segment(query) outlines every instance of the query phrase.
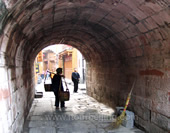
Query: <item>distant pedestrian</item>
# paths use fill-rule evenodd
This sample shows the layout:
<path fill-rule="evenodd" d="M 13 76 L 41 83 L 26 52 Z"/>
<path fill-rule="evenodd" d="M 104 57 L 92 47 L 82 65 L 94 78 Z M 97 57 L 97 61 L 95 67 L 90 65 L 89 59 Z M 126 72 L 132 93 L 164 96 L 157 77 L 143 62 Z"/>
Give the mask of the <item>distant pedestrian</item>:
<path fill-rule="evenodd" d="M 77 93 L 78 89 L 78 85 L 80 77 L 79 73 L 77 71 L 75 67 L 73 74 L 72 72 L 72 80 L 74 84 L 74 92 Z"/>
<path fill-rule="evenodd" d="M 64 77 L 64 75 L 62 75 L 62 68 L 57 68 L 56 70 L 57 74 L 54 75 L 52 79 L 52 89 L 54 93 L 55 97 L 55 103 L 56 109 L 59 109 L 59 93 L 58 95 L 59 89 L 62 91 L 64 91 L 62 81 L 62 77 Z M 65 102 L 64 101 L 60 101 L 60 106 L 61 108 L 65 107 Z"/>

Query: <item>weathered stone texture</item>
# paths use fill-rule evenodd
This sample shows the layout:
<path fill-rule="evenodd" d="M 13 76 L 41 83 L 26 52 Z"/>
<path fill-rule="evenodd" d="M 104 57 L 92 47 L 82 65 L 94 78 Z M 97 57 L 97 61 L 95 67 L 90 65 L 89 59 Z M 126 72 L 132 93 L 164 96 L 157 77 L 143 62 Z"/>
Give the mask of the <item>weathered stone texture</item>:
<path fill-rule="evenodd" d="M 163 128 L 165 130 L 170 130 L 170 128 L 168 124 L 170 121 L 170 119 L 160 114 L 153 112 L 151 114 L 151 122 L 152 122 L 161 128 Z"/>
<path fill-rule="evenodd" d="M 4 0 L 0 4 L 0 21 L 5 16 L 5 20 L 1 22 L 0 47 L 0 71 L 2 75 L 0 78 L 0 102 L 4 107 L 3 114 L 0 114 L 0 119 L 3 123 L 0 121 L 0 132 L 21 132 L 25 116 L 27 115 L 34 96 L 34 90 L 33 61 L 39 51 L 46 46 L 53 44 L 64 38 L 66 44 L 71 45 L 80 50 L 87 61 L 87 94 L 112 107 L 119 106 L 124 106 L 128 93 L 135 78 L 136 82 L 133 92 L 129 107 L 135 114 L 139 118 L 135 120 L 137 125 L 142 127 L 148 132 L 165 132 L 169 129 L 166 122 L 169 117 L 169 86 L 170 66 L 169 61 L 170 41 L 169 36 L 170 32 L 169 2 L 168 0 L 156 0 L 152 1 L 140 0 L 135 0 L 109 1 L 89 1 L 91 0 L 75 1 L 60 0 L 54 1 L 28 0 L 26 1 Z"/>

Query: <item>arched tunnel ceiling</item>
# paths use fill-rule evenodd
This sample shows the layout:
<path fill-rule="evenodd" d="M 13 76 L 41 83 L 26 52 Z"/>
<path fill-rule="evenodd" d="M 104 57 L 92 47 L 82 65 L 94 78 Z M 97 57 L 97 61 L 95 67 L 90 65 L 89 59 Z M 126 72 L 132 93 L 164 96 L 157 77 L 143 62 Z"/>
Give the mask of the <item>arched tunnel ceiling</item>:
<path fill-rule="evenodd" d="M 38 52 L 43 48 L 49 45 L 60 42 L 64 38 L 65 44 L 69 44 L 79 49 L 88 60 L 92 59 L 94 57 L 108 57 L 112 54 L 120 54 L 125 56 L 133 52 L 137 54 L 142 53 L 141 47 L 147 43 L 149 43 L 145 33 L 159 29 L 159 27 L 163 27 L 165 31 L 159 31 L 159 33 L 163 32 L 167 35 L 169 32 L 170 16 L 169 18 L 170 11 L 168 6 L 170 5 L 168 0 L 95 0 L 23 0 L 19 1 L 15 0 L 4 0 L 8 11 L 8 16 L 5 17 L 4 22 L 4 32 L 5 36 L 9 37 L 8 45 L 6 50 L 13 56 L 19 56 L 16 54 L 24 54 L 25 58 L 30 58 L 35 57 Z M 161 20 L 157 18 L 161 16 Z M 138 50 L 139 52 L 134 52 Z"/>

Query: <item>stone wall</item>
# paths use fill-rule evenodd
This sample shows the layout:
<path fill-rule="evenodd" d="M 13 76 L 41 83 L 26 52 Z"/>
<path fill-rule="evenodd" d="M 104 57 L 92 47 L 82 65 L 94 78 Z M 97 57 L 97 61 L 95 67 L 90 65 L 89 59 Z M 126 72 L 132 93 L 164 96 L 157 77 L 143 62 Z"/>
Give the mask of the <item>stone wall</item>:
<path fill-rule="evenodd" d="M 87 94 L 93 97 L 99 101 L 100 102 L 105 103 L 105 104 L 114 108 L 117 105 L 118 101 L 118 90 L 120 87 L 120 83 L 119 83 L 121 76 L 120 68 L 119 68 L 121 63 L 120 60 L 111 60 L 111 59 L 108 61 L 109 58 L 105 58 L 107 59 L 103 61 L 95 60 L 95 62 L 87 63 L 87 73 L 86 77 L 87 83 Z"/>
<path fill-rule="evenodd" d="M 0 108 L 1 106 L 0 115 L 0 132 L 3 133 L 12 133 L 17 132 L 17 133 L 21 132 L 23 127 L 24 121 L 28 113 L 32 103 L 34 96 L 34 84 L 33 73 L 31 68 L 29 62 L 23 61 L 22 59 L 18 58 L 15 59 L 6 55 L 2 52 L 0 52 L 0 61 L 1 59 L 0 66 L 0 74 L 1 72 L 0 81 Z"/>
<path fill-rule="evenodd" d="M 170 86 L 169 77 L 169 71 L 168 71 L 164 68 L 147 68 L 149 69 L 143 68 L 136 68 L 133 63 L 130 67 L 126 67 L 126 69 L 124 68 L 125 79 L 120 82 L 124 82 L 124 85 L 122 85 L 119 94 L 119 105 L 124 106 L 125 104 L 126 99 L 134 81 L 136 79 L 135 87 L 134 88 L 130 102 L 128 109 L 134 112 L 136 116 L 135 119 L 135 124 L 139 127 L 150 133 L 164 133 L 169 132 L 170 128 L 168 124 L 170 122 L 169 119 L 170 115 L 169 108 L 170 107 L 169 102 L 169 90 Z M 143 59 L 143 63 L 141 60 L 141 65 L 147 63 Z M 133 62 L 139 62 L 134 60 L 133 60 Z"/>
<path fill-rule="evenodd" d="M 117 106 L 124 106 L 129 92 L 132 87 L 133 82 L 136 81 L 128 109 L 135 113 L 135 125 L 147 132 L 152 133 L 167 133 L 170 129 L 168 123 L 170 122 L 169 118 L 170 116 L 169 107 L 169 90 L 170 86 L 169 77 L 169 72 L 165 69 L 152 68 L 148 69 L 142 68 L 138 68 L 133 64 L 138 62 L 140 64 L 146 63 L 146 60 L 137 60 L 135 59 L 126 61 L 133 63 L 129 66 L 128 63 L 119 63 L 103 62 L 95 64 L 87 64 L 87 91 L 89 95 L 93 97 L 99 101 L 108 105 L 114 108 Z"/>

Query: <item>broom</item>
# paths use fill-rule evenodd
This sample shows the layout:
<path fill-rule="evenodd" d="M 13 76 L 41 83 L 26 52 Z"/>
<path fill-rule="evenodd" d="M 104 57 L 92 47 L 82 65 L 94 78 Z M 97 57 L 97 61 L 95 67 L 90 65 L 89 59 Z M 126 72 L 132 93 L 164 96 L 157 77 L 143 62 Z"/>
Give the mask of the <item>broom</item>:
<path fill-rule="evenodd" d="M 128 95 L 124 109 L 120 116 L 117 117 L 115 122 L 111 123 L 107 128 L 118 128 L 121 124 L 124 119 L 125 119 L 125 116 L 126 112 L 125 114 L 127 107 L 128 107 L 132 92 L 132 91 L 134 87 L 136 79 L 133 83 L 131 90 Z"/>

